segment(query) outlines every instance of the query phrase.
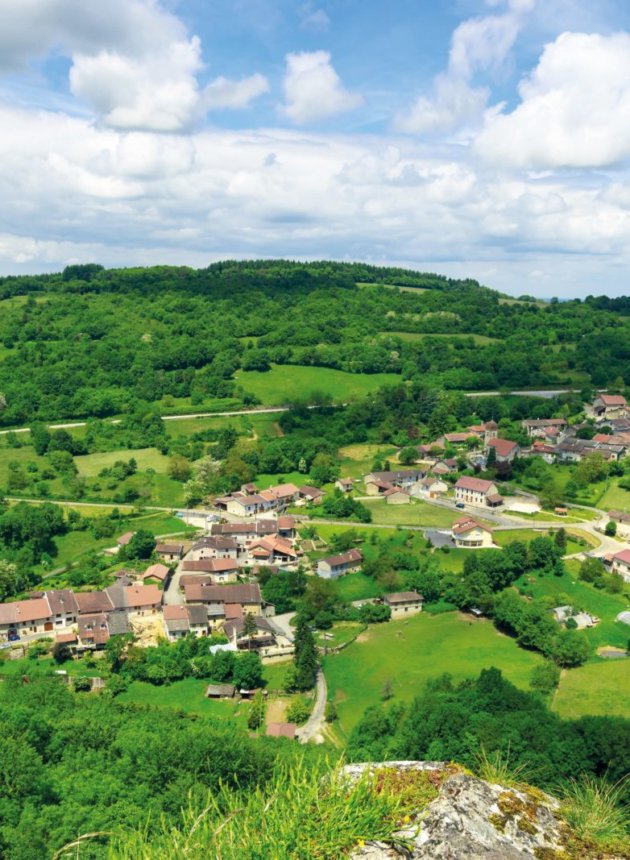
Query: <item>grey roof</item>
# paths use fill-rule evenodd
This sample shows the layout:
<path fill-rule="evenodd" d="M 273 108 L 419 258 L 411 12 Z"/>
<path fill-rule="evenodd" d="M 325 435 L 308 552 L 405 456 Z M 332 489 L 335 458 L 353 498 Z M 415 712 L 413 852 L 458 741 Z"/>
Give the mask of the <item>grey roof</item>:
<path fill-rule="evenodd" d="M 50 608 L 51 614 L 78 613 L 78 605 L 75 597 L 73 591 L 66 589 L 60 589 L 58 590 L 51 590 L 45 592 Z"/>
<path fill-rule="evenodd" d="M 125 634 L 131 632 L 131 628 L 127 613 L 123 611 L 115 611 L 107 614 L 107 619 L 110 635 L 116 635 Z"/>
<path fill-rule="evenodd" d="M 404 592 L 393 593 L 385 595 L 384 599 L 387 604 L 397 604 L 422 601 L 423 599 L 422 595 L 415 591 L 406 591 Z"/>
<path fill-rule="evenodd" d="M 205 606 L 197 604 L 192 604 L 187 606 L 190 623 L 195 625 L 202 624 L 207 624 L 208 620 L 208 614 Z"/>

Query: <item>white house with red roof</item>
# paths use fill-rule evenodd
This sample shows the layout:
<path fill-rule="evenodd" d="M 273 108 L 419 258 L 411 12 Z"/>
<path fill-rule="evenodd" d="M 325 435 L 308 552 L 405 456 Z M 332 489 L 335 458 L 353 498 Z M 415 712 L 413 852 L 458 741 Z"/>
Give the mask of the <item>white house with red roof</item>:
<path fill-rule="evenodd" d="M 479 507 L 497 507 L 503 504 L 503 499 L 499 493 L 496 484 L 491 481 L 470 476 L 462 476 L 458 480 L 454 487 L 456 502 Z"/>
<path fill-rule="evenodd" d="M 612 564 L 611 568 L 613 572 L 619 574 L 623 578 L 625 582 L 630 583 L 630 549 L 625 549 L 614 555 L 612 559 Z"/>
<path fill-rule="evenodd" d="M 471 517 L 464 517 L 452 525 L 452 536 L 455 543 L 456 547 L 473 549 L 482 548 L 492 548 L 494 545 L 492 535 L 492 530 Z"/>
<path fill-rule="evenodd" d="M 519 452 L 519 447 L 517 443 L 510 440 L 494 437 L 487 443 L 487 454 L 492 448 L 495 452 L 496 458 L 496 462 L 502 463 L 511 462 L 515 459 Z"/>

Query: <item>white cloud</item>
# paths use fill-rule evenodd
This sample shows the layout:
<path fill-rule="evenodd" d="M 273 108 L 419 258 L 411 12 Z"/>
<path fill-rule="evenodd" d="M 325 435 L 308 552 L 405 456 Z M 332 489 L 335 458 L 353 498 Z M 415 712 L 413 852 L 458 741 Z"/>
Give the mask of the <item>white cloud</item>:
<path fill-rule="evenodd" d="M 614 164 L 630 157 L 630 37 L 626 32 L 609 36 L 566 32 L 546 46 L 536 68 L 519 86 L 521 102 L 512 113 L 494 113 L 487 117 L 485 127 L 476 140 L 476 150 L 487 159 L 518 167 L 601 167 Z"/>
<path fill-rule="evenodd" d="M 0 0 L 0 71 L 22 67 L 32 58 L 44 57 L 54 50 L 71 57 L 70 88 L 74 96 L 94 110 L 105 123 L 116 128 L 139 128 L 170 132 L 187 128 L 212 108 L 242 108 L 268 89 L 267 81 L 259 74 L 235 82 L 220 76 L 204 89 L 200 88 L 197 77 L 203 66 L 200 40 L 195 36 L 189 37 L 181 21 L 160 6 L 157 0 L 110 0 L 106 3 L 91 3 L 84 0 L 22 0 L 18 15 L 13 0 Z"/>
<path fill-rule="evenodd" d="M 461 23 L 454 31 L 451 40 L 448 69 L 434 78 L 432 94 L 420 95 L 409 109 L 398 114 L 394 121 L 397 130 L 407 133 L 440 133 L 473 126 L 481 121 L 490 93 L 487 87 L 473 86 L 472 79 L 480 72 L 496 72 L 505 62 L 523 25 L 524 14 L 533 8 L 535 0 L 510 0 L 504 14 L 471 18 Z M 499 2 L 492 2 L 488 5 L 496 6 Z"/>
<path fill-rule="evenodd" d="M 232 81 L 223 77 L 218 78 L 206 87 L 203 93 L 203 103 L 209 109 L 238 109 L 247 107 L 252 100 L 268 92 L 270 88 L 266 77 L 260 74 L 255 74 L 239 81 Z"/>
<path fill-rule="evenodd" d="M 295 124 L 306 124 L 323 119 L 338 113 L 354 109 L 363 103 L 363 98 L 358 94 L 352 93 L 345 89 L 331 62 L 330 54 L 324 50 L 313 52 L 291 53 L 286 56 L 287 67 L 283 83 L 285 102 L 279 110 Z"/>
<path fill-rule="evenodd" d="M 318 7 L 312 2 L 306 2 L 299 7 L 298 12 L 300 16 L 300 24 L 303 29 L 318 32 L 326 31 L 330 25 L 330 18 L 324 9 Z"/>

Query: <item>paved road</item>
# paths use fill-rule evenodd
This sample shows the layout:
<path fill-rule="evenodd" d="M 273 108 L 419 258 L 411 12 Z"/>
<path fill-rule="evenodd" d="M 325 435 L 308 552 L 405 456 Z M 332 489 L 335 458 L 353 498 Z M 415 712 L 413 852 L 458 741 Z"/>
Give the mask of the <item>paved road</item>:
<path fill-rule="evenodd" d="M 289 612 L 270 617 L 269 619 L 272 623 L 274 625 L 279 628 L 284 635 L 291 641 L 293 641 L 295 630 L 290 623 L 295 616 L 296 612 Z"/>
<path fill-rule="evenodd" d="M 312 740 L 318 743 L 323 743 L 324 740 L 323 733 L 325 721 L 325 707 L 327 699 L 327 687 L 325 677 L 323 672 L 320 668 L 317 675 L 315 703 L 310 717 L 306 724 L 298 731 L 298 737 L 301 743 L 306 743 Z"/>

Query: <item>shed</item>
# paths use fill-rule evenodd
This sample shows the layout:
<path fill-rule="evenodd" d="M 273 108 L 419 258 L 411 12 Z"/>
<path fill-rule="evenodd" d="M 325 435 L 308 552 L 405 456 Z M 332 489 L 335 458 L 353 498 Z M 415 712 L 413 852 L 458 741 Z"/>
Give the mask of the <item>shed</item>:
<path fill-rule="evenodd" d="M 231 684 L 217 684 L 215 685 L 211 684 L 207 686 L 206 693 L 206 697 L 211 698 L 233 698 L 235 693 L 235 687 Z"/>

